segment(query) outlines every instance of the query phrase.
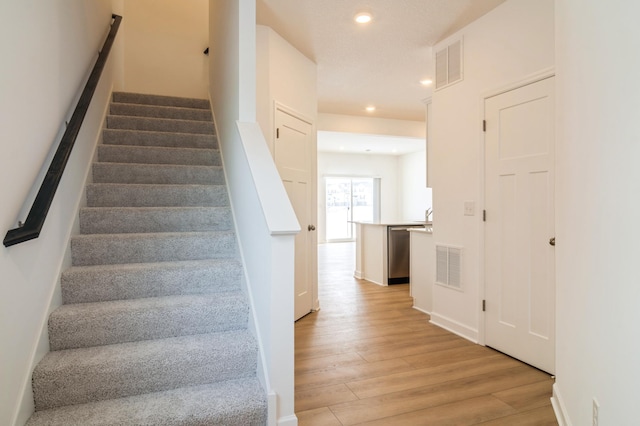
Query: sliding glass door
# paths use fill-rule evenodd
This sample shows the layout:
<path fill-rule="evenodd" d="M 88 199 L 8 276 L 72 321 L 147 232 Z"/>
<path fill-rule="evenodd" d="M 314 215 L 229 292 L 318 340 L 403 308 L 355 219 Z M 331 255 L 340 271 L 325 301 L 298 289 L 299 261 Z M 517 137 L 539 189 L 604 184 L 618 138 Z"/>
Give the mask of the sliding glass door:
<path fill-rule="evenodd" d="M 353 222 L 372 222 L 378 218 L 380 209 L 379 202 L 379 179 L 375 178 L 345 177 L 327 177 L 325 181 L 326 211 L 326 241 L 347 241 L 355 239 L 355 227 Z"/>

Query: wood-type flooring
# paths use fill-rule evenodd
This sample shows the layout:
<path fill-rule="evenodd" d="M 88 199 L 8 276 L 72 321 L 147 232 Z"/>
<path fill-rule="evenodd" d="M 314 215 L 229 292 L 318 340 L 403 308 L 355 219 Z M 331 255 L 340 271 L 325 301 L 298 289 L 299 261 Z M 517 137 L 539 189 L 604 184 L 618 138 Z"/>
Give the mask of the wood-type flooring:
<path fill-rule="evenodd" d="M 353 278 L 355 256 L 353 243 L 334 243 L 319 245 L 319 294 L 321 309 L 302 318 L 295 324 L 295 409 L 300 426 L 381 425 L 433 425 L 509 425 L 558 425 L 550 403 L 553 380 L 549 375 L 492 349 L 475 344 L 429 323 L 429 316 L 412 308 L 408 284 L 385 287 Z"/>

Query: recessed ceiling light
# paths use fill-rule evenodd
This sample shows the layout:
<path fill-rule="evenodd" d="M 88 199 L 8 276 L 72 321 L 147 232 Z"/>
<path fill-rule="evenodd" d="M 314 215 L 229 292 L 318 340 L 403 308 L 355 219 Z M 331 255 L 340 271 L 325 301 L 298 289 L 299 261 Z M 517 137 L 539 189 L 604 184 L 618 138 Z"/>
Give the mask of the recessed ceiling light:
<path fill-rule="evenodd" d="M 422 79 L 424 80 L 420 80 L 420 84 L 424 86 L 428 86 L 432 84 L 434 82 L 430 79 Z"/>
<path fill-rule="evenodd" d="M 372 18 L 371 14 L 364 12 L 356 14 L 354 20 L 358 23 L 362 24 L 370 22 L 372 19 Z"/>
<path fill-rule="evenodd" d="M 375 109 L 375 106 L 368 106 L 365 108 L 367 112 L 371 112 L 375 111 L 376 107 Z"/>

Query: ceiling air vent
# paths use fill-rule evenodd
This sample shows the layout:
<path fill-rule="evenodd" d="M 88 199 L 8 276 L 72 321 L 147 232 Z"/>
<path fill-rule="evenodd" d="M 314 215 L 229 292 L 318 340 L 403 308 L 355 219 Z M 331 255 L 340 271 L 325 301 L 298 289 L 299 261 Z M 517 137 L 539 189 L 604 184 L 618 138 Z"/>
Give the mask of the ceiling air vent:
<path fill-rule="evenodd" d="M 443 88 L 462 80 L 463 78 L 463 48 L 462 39 L 460 39 L 437 51 L 435 56 L 436 70 L 436 90 Z"/>
<path fill-rule="evenodd" d="M 438 245 L 436 247 L 436 283 L 439 284 L 457 289 L 461 289 L 461 260 L 462 248 Z"/>

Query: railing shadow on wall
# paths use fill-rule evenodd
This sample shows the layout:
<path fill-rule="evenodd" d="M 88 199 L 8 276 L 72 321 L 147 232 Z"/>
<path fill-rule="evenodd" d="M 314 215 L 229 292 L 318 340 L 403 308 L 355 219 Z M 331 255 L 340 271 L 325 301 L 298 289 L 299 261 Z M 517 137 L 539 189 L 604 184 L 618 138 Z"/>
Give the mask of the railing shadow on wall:
<path fill-rule="evenodd" d="M 8 231 L 3 241 L 4 246 L 7 247 L 34 239 L 39 236 L 70 156 L 102 74 L 122 20 L 121 16 L 113 14 L 111 28 L 88 79 L 64 133 L 25 221 L 19 223 L 19 227 Z"/>

